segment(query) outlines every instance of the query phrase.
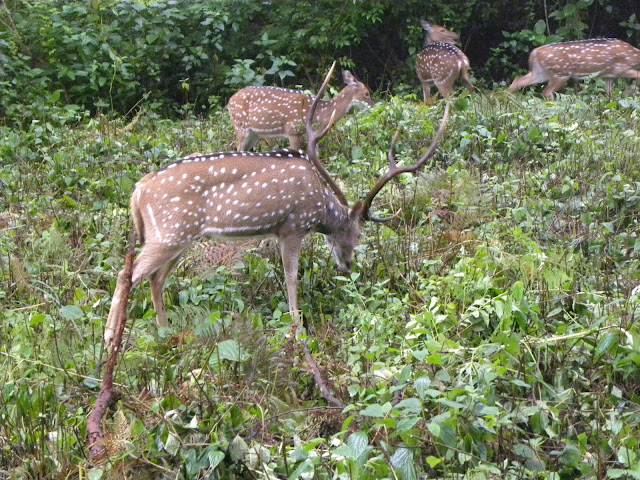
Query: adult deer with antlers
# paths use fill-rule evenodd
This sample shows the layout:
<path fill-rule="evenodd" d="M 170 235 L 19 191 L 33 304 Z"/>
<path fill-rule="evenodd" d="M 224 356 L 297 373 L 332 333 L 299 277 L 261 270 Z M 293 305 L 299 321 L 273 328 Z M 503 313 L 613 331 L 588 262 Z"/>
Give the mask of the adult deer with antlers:
<path fill-rule="evenodd" d="M 299 149 L 302 136 L 305 132 L 305 122 L 314 99 L 312 96 L 293 90 L 276 87 L 267 87 L 257 86 L 243 88 L 230 98 L 228 107 L 235 130 L 238 151 L 251 150 L 258 142 L 260 138 L 288 137 L 291 149 Z M 322 127 L 328 124 L 331 116 L 334 115 L 334 121 L 338 121 L 351 110 L 354 105 L 359 102 L 374 106 L 369 89 L 355 78 L 349 71 L 345 70 L 342 75 L 346 86 L 336 97 L 330 100 L 319 100 L 313 123 Z"/>
<path fill-rule="evenodd" d="M 351 268 L 354 248 L 358 243 L 364 221 L 386 221 L 392 219 L 372 217 L 369 212 L 373 199 L 386 183 L 399 174 L 418 170 L 433 154 L 444 133 L 449 116 L 449 107 L 447 103 L 439 129 L 428 151 L 415 165 L 400 168 L 395 164 L 394 150 L 398 135 L 396 131 L 388 156 L 392 168 L 379 180 L 363 201 L 349 206 L 344 194 L 319 160 L 317 144 L 332 126 L 333 119 L 319 132 L 312 127 L 315 112 L 335 66 L 335 62 L 310 109 L 306 122 L 308 141 L 308 157 L 299 152 L 287 151 L 264 153 L 241 152 L 237 153 L 194 154 L 147 175 L 137 183 L 130 201 L 134 226 L 143 247 L 133 264 L 132 287 L 149 277 L 158 326 L 168 326 L 163 296 L 165 280 L 182 254 L 199 237 L 212 236 L 225 240 L 269 236 L 278 238 L 284 269 L 290 312 L 298 320 L 298 264 L 303 238 L 310 232 L 322 233 L 337 262 L 339 270 L 347 271 Z M 104 335 L 107 345 L 113 337 L 119 303 L 125 300 L 124 270 L 119 274 Z"/>
<path fill-rule="evenodd" d="M 459 78 L 464 84 L 471 93 L 475 89 L 470 80 L 468 72 L 470 67 L 469 59 L 455 44 L 460 39 L 457 34 L 437 25 L 433 25 L 421 19 L 421 24 L 426 33 L 424 49 L 417 55 L 416 71 L 422 85 L 423 97 L 425 101 L 431 96 L 431 86 L 435 85 L 442 96 L 447 97 L 453 93 L 454 84 Z"/>
<path fill-rule="evenodd" d="M 512 92 L 529 85 L 549 82 L 542 93 L 545 98 L 551 99 L 554 92 L 565 86 L 570 78 L 580 79 L 592 75 L 597 75 L 604 78 L 607 94 L 611 94 L 614 78 L 627 78 L 634 79 L 640 86 L 640 50 L 623 41 L 611 38 L 605 39 L 594 39 L 555 43 L 541 46 L 534 49 L 529 56 L 529 73 L 514 80 L 508 89 Z"/>

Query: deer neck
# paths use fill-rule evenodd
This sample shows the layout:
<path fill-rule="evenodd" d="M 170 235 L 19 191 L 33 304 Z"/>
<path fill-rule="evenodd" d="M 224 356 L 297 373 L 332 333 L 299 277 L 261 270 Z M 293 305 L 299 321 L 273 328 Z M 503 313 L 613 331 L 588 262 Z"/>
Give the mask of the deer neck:
<path fill-rule="evenodd" d="M 331 234 L 344 228 L 345 223 L 349 221 L 349 207 L 342 204 L 327 186 L 324 191 L 324 218 L 317 224 L 317 232 L 325 234 Z"/>
<path fill-rule="evenodd" d="M 334 121 L 337 121 L 348 113 L 352 105 L 352 96 L 346 87 L 334 98 L 330 100 L 323 100 L 319 103 L 315 117 L 315 121 L 324 126 L 328 124 L 334 111 L 335 111 Z"/>

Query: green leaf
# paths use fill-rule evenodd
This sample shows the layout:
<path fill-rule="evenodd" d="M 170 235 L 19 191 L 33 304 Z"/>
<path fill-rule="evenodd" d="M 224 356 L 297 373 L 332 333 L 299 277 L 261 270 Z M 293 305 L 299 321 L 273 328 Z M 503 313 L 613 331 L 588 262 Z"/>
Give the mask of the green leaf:
<path fill-rule="evenodd" d="M 426 390 L 430 387 L 431 383 L 431 379 L 426 375 L 418 378 L 414 381 L 414 385 L 418 394 L 421 399 L 425 399 L 426 395 Z"/>
<path fill-rule="evenodd" d="M 391 458 L 391 464 L 401 480 L 413 480 L 417 479 L 417 475 L 412 452 L 409 448 L 400 448 L 396 450 Z"/>
<path fill-rule="evenodd" d="M 537 21 L 533 28 L 534 32 L 538 35 L 544 35 L 546 32 L 546 27 L 547 29 L 546 23 L 543 19 Z"/>
<path fill-rule="evenodd" d="M 248 353 L 241 350 L 241 346 L 237 341 L 233 339 L 229 339 L 221 342 L 218 344 L 219 354 L 221 359 L 238 362 L 242 362 L 246 361 L 249 357 Z"/>
<path fill-rule="evenodd" d="M 609 353 L 618 345 L 619 341 L 618 334 L 616 333 L 610 332 L 602 336 L 595 351 L 594 357 L 594 361 L 598 361 L 605 353 Z"/>
<path fill-rule="evenodd" d="M 46 318 L 46 314 L 36 314 L 31 317 L 29 321 L 29 325 L 32 327 L 35 327 L 43 323 Z"/>
<path fill-rule="evenodd" d="M 366 416 L 379 418 L 384 417 L 389 410 L 387 408 L 386 410 L 379 404 L 371 404 L 364 409 L 359 412 L 361 415 Z"/>
<path fill-rule="evenodd" d="M 514 300 L 518 303 L 522 302 L 522 301 L 524 297 L 524 285 L 521 281 L 517 281 L 512 285 L 511 290 L 511 294 Z"/>
<path fill-rule="evenodd" d="M 209 466 L 212 469 L 214 469 L 221 463 L 225 456 L 224 452 L 217 450 L 213 450 L 208 452 L 208 456 Z"/>
<path fill-rule="evenodd" d="M 347 443 L 351 448 L 355 457 L 359 456 L 367 450 L 368 444 L 368 436 L 363 432 L 355 432 L 348 437 Z"/>
<path fill-rule="evenodd" d="M 307 459 L 297 467 L 291 475 L 290 474 L 289 480 L 295 480 L 299 478 L 304 474 L 309 473 L 314 473 L 314 468 L 313 464 L 310 459 Z"/>
<path fill-rule="evenodd" d="M 88 480 L 99 480 L 103 478 L 104 472 L 102 469 L 98 468 L 92 468 L 88 473 Z"/>
<path fill-rule="evenodd" d="M 422 403 L 419 399 L 415 398 L 408 398 L 399 402 L 394 408 L 397 410 L 402 410 L 404 414 L 413 413 L 420 413 L 422 410 Z"/>
<path fill-rule="evenodd" d="M 228 449 L 230 457 L 233 462 L 237 462 L 243 460 L 246 452 L 247 452 L 249 447 L 243 438 L 237 435 L 231 442 Z"/>
<path fill-rule="evenodd" d="M 407 417 L 403 418 L 397 423 L 396 432 L 399 433 L 403 433 L 413 428 L 421 419 L 417 415 L 412 417 Z"/>
<path fill-rule="evenodd" d="M 78 306 L 74 305 L 63 306 L 60 310 L 60 314 L 64 319 L 72 321 L 76 321 L 82 319 L 84 316 L 84 312 Z"/>
<path fill-rule="evenodd" d="M 164 445 L 164 450 L 171 455 L 175 456 L 180 448 L 181 444 L 180 439 L 172 433 L 169 433 L 166 441 Z"/>
<path fill-rule="evenodd" d="M 432 456 L 428 456 L 426 460 L 430 468 L 435 468 L 438 464 L 442 463 L 444 459 L 442 458 L 437 458 Z"/>

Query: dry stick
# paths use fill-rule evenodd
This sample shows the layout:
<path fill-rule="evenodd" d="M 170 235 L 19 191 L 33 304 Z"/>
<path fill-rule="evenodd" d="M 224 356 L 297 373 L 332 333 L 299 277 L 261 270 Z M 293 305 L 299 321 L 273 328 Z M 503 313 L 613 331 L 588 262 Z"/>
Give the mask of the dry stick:
<path fill-rule="evenodd" d="M 305 341 L 300 339 L 299 341 L 303 348 L 306 360 L 313 373 L 314 378 L 322 393 L 325 399 L 338 407 L 343 408 L 345 407 L 345 404 L 340 401 L 339 399 L 332 395 L 322 377 L 316 362 L 313 358 Z"/>
<path fill-rule="evenodd" d="M 116 362 L 120 351 L 122 339 L 127 317 L 128 298 L 130 294 L 136 239 L 135 229 L 131 231 L 129 242 L 129 248 L 125 262 L 123 285 L 124 294 L 117 313 L 117 319 L 112 346 L 105 368 L 101 390 L 87 421 L 88 438 L 90 458 L 94 461 L 102 459 L 106 454 L 106 448 L 102 440 L 104 435 L 101 428 L 102 420 L 107 410 L 121 395 L 113 389 L 114 384 L 113 377 Z"/>

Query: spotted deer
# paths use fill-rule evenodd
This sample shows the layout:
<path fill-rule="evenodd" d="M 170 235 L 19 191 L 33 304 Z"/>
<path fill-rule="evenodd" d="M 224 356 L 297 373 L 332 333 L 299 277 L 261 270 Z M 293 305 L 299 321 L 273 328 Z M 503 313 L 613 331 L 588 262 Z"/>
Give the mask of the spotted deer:
<path fill-rule="evenodd" d="M 417 170 L 433 155 L 444 133 L 449 116 L 449 107 L 447 103 L 439 129 L 428 151 L 413 166 L 397 167 L 394 156 L 397 131 L 389 151 L 390 171 L 375 184 L 365 199 L 350 207 L 344 194 L 319 160 L 317 144 L 333 125 L 333 117 L 322 130 L 313 130 L 313 118 L 334 68 L 335 63 L 326 78 L 307 116 L 308 157 L 297 151 L 262 153 L 242 152 L 202 154 L 188 156 L 142 178 L 135 187 L 130 203 L 134 226 L 142 247 L 133 265 L 132 288 L 149 278 L 158 326 L 168 326 L 163 296 L 164 286 L 167 277 L 189 245 L 200 237 L 210 236 L 225 240 L 270 236 L 278 238 L 283 265 L 290 311 L 298 322 L 298 266 L 303 238 L 310 232 L 322 232 L 341 272 L 351 270 L 353 251 L 358 242 L 364 221 L 384 222 L 392 219 L 375 217 L 370 214 L 371 204 L 377 194 L 391 179 L 400 174 Z M 113 337 L 119 304 L 124 301 L 126 277 L 123 269 L 119 274 L 104 334 L 105 343 L 110 344 Z"/>
<path fill-rule="evenodd" d="M 580 79 L 592 75 L 597 75 L 605 79 L 606 94 L 611 94 L 614 78 L 627 78 L 634 79 L 640 86 L 640 50 L 621 40 L 610 38 L 604 38 L 555 43 L 541 46 L 531 51 L 529 58 L 529 73 L 514 80 L 508 89 L 512 92 L 530 85 L 548 82 L 542 93 L 545 98 L 551 99 L 554 92 L 565 86 L 570 78 Z"/>
<path fill-rule="evenodd" d="M 468 72 L 470 67 L 469 58 L 454 44 L 460 39 L 457 34 L 437 25 L 432 25 L 425 21 L 421 20 L 421 24 L 426 33 L 424 49 L 417 55 L 416 71 L 423 88 L 423 97 L 425 101 L 431 96 L 431 86 L 435 85 L 442 96 L 447 97 L 453 93 L 454 84 L 459 78 L 464 84 L 471 93 L 475 89 L 470 80 Z"/>
<path fill-rule="evenodd" d="M 296 150 L 300 148 L 301 137 L 305 134 L 305 121 L 314 97 L 298 91 L 276 87 L 255 86 L 244 88 L 234 94 L 229 100 L 228 107 L 235 130 L 238 151 L 252 150 L 261 138 L 269 138 L 288 137 L 290 148 Z M 327 125 L 332 114 L 336 122 L 347 114 L 357 102 L 367 103 L 370 107 L 374 105 L 369 89 L 345 69 L 342 76 L 346 85 L 335 98 L 328 100 L 319 100 L 317 111 L 314 121 L 322 127 Z"/>

